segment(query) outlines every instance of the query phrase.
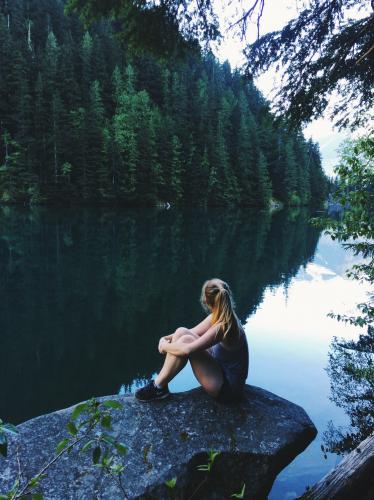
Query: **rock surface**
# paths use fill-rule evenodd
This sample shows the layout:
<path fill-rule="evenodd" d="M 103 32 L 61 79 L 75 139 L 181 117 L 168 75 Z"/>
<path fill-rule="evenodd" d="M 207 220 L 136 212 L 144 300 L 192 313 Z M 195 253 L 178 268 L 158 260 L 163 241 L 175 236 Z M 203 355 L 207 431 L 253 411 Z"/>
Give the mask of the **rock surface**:
<path fill-rule="evenodd" d="M 230 498 L 231 493 L 237 493 L 245 482 L 245 498 L 266 498 L 276 476 L 288 464 L 313 440 L 317 432 L 312 422 L 302 408 L 265 390 L 252 386 L 246 386 L 244 400 L 237 406 L 224 406 L 214 401 L 199 388 L 188 392 L 175 394 L 169 399 L 150 403 L 140 403 L 131 396 L 118 396 L 110 397 L 123 403 L 123 410 L 113 410 L 113 434 L 128 447 L 129 453 L 122 459 L 125 466 L 122 482 L 128 497 L 132 499 L 214 499 Z M 69 408 L 30 420 L 18 426 L 20 434 L 10 440 L 7 460 L 0 458 L 0 493 L 12 486 L 18 470 L 16 455 L 17 447 L 25 476 L 31 478 L 55 453 L 56 444 L 67 436 L 66 426 L 73 408 Z M 101 470 L 92 465 L 91 455 L 79 453 L 74 449 L 70 454 L 66 454 L 49 469 L 48 476 L 41 482 L 44 499 L 118 499 L 125 497 L 114 480 L 103 475 Z M 196 466 L 207 463 L 207 451 L 212 449 L 221 452 L 214 463 L 210 474 L 198 470 Z M 165 481 L 177 477 L 176 488 L 166 488 Z"/>

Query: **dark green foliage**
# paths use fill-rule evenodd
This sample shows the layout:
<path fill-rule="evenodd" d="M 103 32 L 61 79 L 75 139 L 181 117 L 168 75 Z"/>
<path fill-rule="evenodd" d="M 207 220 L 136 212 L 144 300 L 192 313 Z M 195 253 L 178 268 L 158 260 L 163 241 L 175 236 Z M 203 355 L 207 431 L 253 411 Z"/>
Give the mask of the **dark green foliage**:
<path fill-rule="evenodd" d="M 353 449 L 372 432 L 374 423 L 374 295 L 372 289 L 374 281 L 374 247 L 373 243 L 374 233 L 374 173 L 373 169 L 374 153 L 374 140 L 369 134 L 352 141 L 347 141 L 342 150 L 339 164 L 335 169 L 339 182 L 335 187 L 334 199 L 342 208 L 340 219 L 319 219 L 318 223 L 324 227 L 332 238 L 343 242 L 344 246 L 363 258 L 362 262 L 354 265 L 347 273 L 350 278 L 366 282 L 371 288 L 366 301 L 357 305 L 359 313 L 355 315 L 329 314 L 338 320 L 367 329 L 365 333 L 361 334 L 357 340 L 334 339 L 330 349 L 328 370 L 331 380 L 332 400 L 346 411 L 350 420 L 350 427 L 346 429 L 336 428 L 332 422 L 325 436 L 327 451 L 344 453 Z"/>
<path fill-rule="evenodd" d="M 121 40 L 133 51 L 144 53 L 151 52 L 158 55 L 169 57 L 193 50 L 198 50 L 198 40 L 202 38 L 208 40 L 216 40 L 220 36 L 216 17 L 214 13 L 211 0 L 201 0 L 195 4 L 191 2 L 182 0 L 170 0 L 159 2 L 150 2 L 146 0 L 135 1 L 131 0 L 68 0 L 65 7 L 68 12 L 78 12 L 83 15 L 85 22 L 91 22 L 97 20 L 102 16 L 116 19 L 115 28 Z"/>
<path fill-rule="evenodd" d="M 368 436 L 372 433 L 374 422 L 374 328 L 369 327 L 367 333 L 360 335 L 359 339 L 350 341 L 334 338 L 329 354 L 329 362 L 328 371 L 331 381 L 332 401 L 345 410 L 350 420 L 350 427 L 345 429 L 335 427 L 331 421 L 328 428 L 324 435 L 327 451 L 343 454 L 353 450 Z"/>
<path fill-rule="evenodd" d="M 266 70 L 274 64 L 278 70 L 281 65 L 286 68 L 284 81 L 278 93 L 277 102 L 279 110 L 286 113 L 289 119 L 294 123 L 307 122 L 321 115 L 329 105 L 330 95 L 334 91 L 337 98 L 331 115 L 340 127 L 363 125 L 370 121 L 370 111 L 374 102 L 373 84 L 374 80 L 374 26 L 373 3 L 366 0 L 317 0 L 307 3 L 296 18 L 291 20 L 282 30 L 264 35 L 246 49 L 245 53 L 248 61 L 246 70 L 252 75 Z"/>
<path fill-rule="evenodd" d="M 368 134 L 352 141 L 347 141 L 342 149 L 340 161 L 335 170 L 339 180 L 339 184 L 334 194 L 334 200 L 345 208 L 339 221 L 331 218 L 317 220 L 333 238 L 342 241 L 344 246 L 352 250 L 357 255 L 361 255 L 366 261 L 353 267 L 348 274 L 352 278 L 366 281 L 370 284 L 374 284 L 374 247 L 373 243 L 374 233 L 374 173 L 373 169 L 374 153 L 374 139 Z M 353 318 L 338 317 L 360 326 L 371 325 L 374 320 L 374 309 L 364 305 L 361 317 L 362 321 L 358 321 Z"/>
<path fill-rule="evenodd" d="M 300 131 L 291 132 L 285 123 L 277 124 L 258 90 L 237 72 L 232 72 L 228 63 L 220 65 L 209 52 L 204 57 L 196 51 L 189 51 L 183 60 L 161 61 L 146 54 L 136 55 L 128 49 L 121 51 L 110 22 L 102 21 L 86 30 L 75 15 L 64 16 L 62 3 L 53 0 L 27 5 L 20 0 L 0 3 L 0 112 L 0 199 L 5 202 L 40 203 L 110 203 L 154 205 L 162 203 L 267 206 L 272 195 L 290 206 L 323 200 L 325 180 L 317 145 L 306 142 Z"/>
<path fill-rule="evenodd" d="M 374 31 L 373 0 L 316 0 L 309 2 L 296 3 L 298 10 L 297 17 L 289 21 L 283 29 L 260 36 L 261 18 L 268 2 L 264 0 L 250 0 L 246 2 L 238 2 L 236 8 L 232 8 L 232 2 L 228 0 L 214 4 L 211 0 L 165 0 L 161 2 L 125 0 L 67 0 L 67 10 L 78 12 L 87 23 L 109 15 L 115 18 L 119 38 L 138 51 L 148 51 L 165 56 L 181 52 L 199 42 L 206 44 L 220 37 L 220 27 L 214 11 L 227 14 L 223 24 L 231 25 L 232 31 L 244 39 L 249 26 L 254 31 L 252 20 L 257 24 L 257 40 L 245 48 L 246 72 L 251 76 L 265 71 L 273 65 L 278 72 L 281 67 L 285 68 L 285 76 L 279 89 L 276 101 L 277 106 L 282 115 L 286 113 L 291 122 L 298 125 L 321 115 L 328 107 L 333 91 L 337 97 L 331 116 L 340 127 L 353 126 L 369 123 L 374 99 L 373 87 L 374 77 Z M 156 35 L 162 32 L 163 37 Z"/>
<path fill-rule="evenodd" d="M 4 456 L 5 457 L 7 456 L 8 444 L 7 435 L 10 434 L 18 434 L 18 430 L 17 429 L 14 425 L 8 423 L 4 423 L 0 418 L 0 455 Z"/>
<path fill-rule="evenodd" d="M 89 452 L 94 447 L 92 454 L 92 464 L 102 469 L 102 473 L 116 480 L 126 499 L 128 497 L 120 479 L 125 466 L 118 460 L 128 452 L 125 445 L 117 440 L 112 434 L 107 434 L 112 430 L 112 416 L 109 409 L 122 409 L 122 404 L 115 400 L 107 400 L 101 402 L 93 398 L 86 402 L 78 404 L 72 412 L 66 426 L 69 436 L 60 441 L 56 446 L 55 455 L 50 458 L 34 476 L 30 478 L 19 469 L 11 490 L 0 494 L 0 499 L 15 499 L 30 498 L 37 500 L 43 500 L 43 494 L 37 491 L 50 472 L 51 467 L 64 455 L 69 454 L 73 448 L 79 453 Z M 6 424 L 0 418 L 0 453 L 6 456 L 7 448 L 7 433 L 18 434 L 18 430 L 14 425 Z"/>

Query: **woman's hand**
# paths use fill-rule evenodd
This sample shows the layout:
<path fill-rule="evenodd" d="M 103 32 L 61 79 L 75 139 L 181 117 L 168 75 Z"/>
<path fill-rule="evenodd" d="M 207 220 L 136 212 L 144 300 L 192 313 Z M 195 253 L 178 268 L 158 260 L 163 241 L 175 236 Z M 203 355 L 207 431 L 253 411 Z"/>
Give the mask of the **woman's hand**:
<path fill-rule="evenodd" d="M 164 340 L 161 344 L 161 349 L 163 353 L 168 353 L 172 354 L 176 356 L 188 356 L 189 350 L 189 343 L 185 342 L 182 342 L 184 341 L 179 339 L 174 341 L 169 342 Z"/>
<path fill-rule="evenodd" d="M 159 341 L 158 348 L 160 354 L 164 354 L 166 353 L 162 347 L 163 343 L 170 343 L 172 339 L 172 336 L 168 336 L 164 337 L 161 337 Z"/>

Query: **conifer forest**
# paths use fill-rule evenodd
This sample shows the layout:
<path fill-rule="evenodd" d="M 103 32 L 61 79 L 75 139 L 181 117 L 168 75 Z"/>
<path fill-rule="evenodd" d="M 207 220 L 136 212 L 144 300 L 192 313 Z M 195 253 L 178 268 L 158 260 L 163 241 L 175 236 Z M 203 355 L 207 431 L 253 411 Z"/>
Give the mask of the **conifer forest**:
<path fill-rule="evenodd" d="M 63 0 L 0 0 L 0 201 L 4 203 L 38 204 L 45 203 L 72 204 L 77 203 L 98 204 L 153 205 L 165 204 L 267 206 L 272 198 L 286 205 L 306 205 L 322 203 L 326 195 L 326 179 L 322 169 L 318 144 L 305 138 L 300 129 L 291 129 L 285 121 L 273 116 L 269 104 L 252 82 L 237 70 L 232 70 L 228 62 L 220 64 L 211 52 L 194 47 L 181 57 L 162 58 L 143 53 L 133 53 L 117 40 L 114 23 L 104 20 L 86 28 L 76 15 L 65 15 Z"/>

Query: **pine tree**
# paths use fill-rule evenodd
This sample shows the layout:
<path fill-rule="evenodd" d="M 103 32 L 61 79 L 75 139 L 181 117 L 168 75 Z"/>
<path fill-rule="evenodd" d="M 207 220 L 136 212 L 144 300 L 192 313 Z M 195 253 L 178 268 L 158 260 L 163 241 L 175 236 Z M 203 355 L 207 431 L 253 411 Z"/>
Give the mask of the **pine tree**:
<path fill-rule="evenodd" d="M 271 198 L 272 193 L 272 189 L 270 177 L 268 172 L 266 159 L 264 154 L 260 150 L 256 164 L 256 173 L 257 181 L 256 190 L 254 196 L 256 206 L 268 206 Z"/>
<path fill-rule="evenodd" d="M 313 142 L 312 140 L 308 140 L 308 145 L 310 158 L 309 169 L 310 175 L 310 179 L 311 199 L 312 203 L 316 205 L 320 205 L 325 200 L 327 193 L 327 184 L 326 177 L 322 169 L 322 165 L 321 156 L 318 144 Z"/>
<path fill-rule="evenodd" d="M 307 145 L 300 131 L 296 136 L 294 142 L 294 153 L 296 160 L 297 189 L 300 199 L 301 205 L 308 205 L 310 201 L 311 192 L 310 191 L 310 175 L 309 171 L 310 165 L 310 155 L 308 154 L 308 150 Z"/>
<path fill-rule="evenodd" d="M 93 64 L 92 60 L 93 56 L 93 41 L 90 34 L 87 30 L 83 37 L 81 45 L 81 51 L 82 65 L 81 69 L 82 75 L 82 90 L 83 102 L 88 106 L 90 86 L 94 79 L 93 74 Z"/>
<path fill-rule="evenodd" d="M 113 127 L 115 143 L 121 156 L 121 169 L 118 170 L 117 180 L 115 181 L 116 176 L 113 173 L 113 183 L 117 181 L 121 200 L 130 203 L 136 201 L 138 156 L 137 136 L 136 125 L 136 96 L 132 91 L 131 77 L 129 82 L 128 77 L 126 85 L 131 92 L 123 91 L 118 97 L 118 103 L 113 120 Z"/>
<path fill-rule="evenodd" d="M 87 198 L 91 198 L 96 200 L 100 197 L 100 193 L 105 194 L 108 188 L 109 178 L 103 153 L 104 151 L 102 131 L 104 127 L 104 107 L 102 101 L 100 83 L 96 80 L 90 85 L 89 104 L 85 122 L 87 144 L 86 161 L 87 170 L 85 191 Z"/>
<path fill-rule="evenodd" d="M 4 202 L 17 201 L 23 190 L 19 182 L 18 175 L 21 162 L 21 153 L 20 148 L 16 141 L 11 138 L 10 134 L 5 130 L 2 135 L 1 140 L 4 152 L 4 156 L 0 164 L 0 201 Z"/>
<path fill-rule="evenodd" d="M 182 177 L 183 169 L 182 165 L 181 150 L 181 143 L 179 139 L 175 134 L 172 137 L 171 176 L 171 181 L 170 185 L 171 191 L 172 201 L 176 202 L 180 202 L 183 196 Z"/>
<path fill-rule="evenodd" d="M 44 91 L 44 83 L 42 73 L 39 71 L 37 75 L 37 79 L 35 85 L 34 117 L 34 132 L 35 136 L 34 149 L 34 155 L 39 161 L 36 170 L 39 184 L 42 182 L 43 178 L 42 166 L 46 163 L 47 133 L 47 122 L 48 124 L 46 105 Z"/>

